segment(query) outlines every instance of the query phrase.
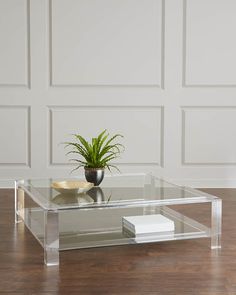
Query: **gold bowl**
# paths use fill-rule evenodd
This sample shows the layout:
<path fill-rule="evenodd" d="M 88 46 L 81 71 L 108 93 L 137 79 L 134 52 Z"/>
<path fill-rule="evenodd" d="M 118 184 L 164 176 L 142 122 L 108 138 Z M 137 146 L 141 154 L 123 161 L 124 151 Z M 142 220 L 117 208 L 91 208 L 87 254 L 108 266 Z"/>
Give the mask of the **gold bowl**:
<path fill-rule="evenodd" d="M 94 185 L 94 184 L 89 182 L 83 181 L 60 181 L 58 182 L 53 182 L 51 185 L 51 187 L 57 191 L 62 194 L 77 194 L 84 193 L 91 189 Z"/>

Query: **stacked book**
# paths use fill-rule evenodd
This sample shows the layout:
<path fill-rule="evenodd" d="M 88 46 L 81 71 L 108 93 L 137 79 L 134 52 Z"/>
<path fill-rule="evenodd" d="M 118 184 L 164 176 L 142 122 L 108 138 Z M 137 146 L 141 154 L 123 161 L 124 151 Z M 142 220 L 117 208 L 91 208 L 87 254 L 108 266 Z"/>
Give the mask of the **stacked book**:
<path fill-rule="evenodd" d="M 136 241 L 150 240 L 151 239 L 158 235 L 159 236 L 173 235 L 174 234 L 175 226 L 174 222 L 170 219 L 160 214 L 155 214 L 157 215 L 148 215 L 132 216 L 122 217 L 123 232 L 125 236 L 130 237 L 134 237 Z"/>

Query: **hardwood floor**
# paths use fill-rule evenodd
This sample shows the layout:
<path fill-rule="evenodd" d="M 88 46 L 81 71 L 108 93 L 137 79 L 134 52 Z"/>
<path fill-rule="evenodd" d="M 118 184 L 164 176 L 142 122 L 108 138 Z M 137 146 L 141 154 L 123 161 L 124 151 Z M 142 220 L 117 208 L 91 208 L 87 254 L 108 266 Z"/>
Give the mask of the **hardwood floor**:
<path fill-rule="evenodd" d="M 165 242 L 153 244 L 109 247 L 60 252 L 60 267 L 45 267 L 43 263 L 43 252 L 41 247 L 35 239 L 22 224 L 15 226 L 14 221 L 14 213 L 13 190 L 1 189 L 0 194 L 0 294 L 63 294 L 67 295 L 74 294 L 129 294 L 133 295 L 142 294 L 181 295 L 190 294 L 203 295 L 236 294 L 236 189 L 207 189 L 203 190 L 223 198 L 223 226 L 222 249 L 218 253 L 209 249 L 209 239 L 205 239 Z M 207 222 L 209 206 L 197 207 L 189 206 L 181 209 L 192 216 L 200 214 Z"/>

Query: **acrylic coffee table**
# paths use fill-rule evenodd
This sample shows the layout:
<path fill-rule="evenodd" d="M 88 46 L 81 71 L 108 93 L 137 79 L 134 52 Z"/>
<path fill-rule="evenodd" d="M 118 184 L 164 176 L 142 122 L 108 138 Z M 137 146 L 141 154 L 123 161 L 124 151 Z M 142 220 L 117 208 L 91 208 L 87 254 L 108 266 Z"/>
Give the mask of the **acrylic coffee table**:
<path fill-rule="evenodd" d="M 59 251 L 93 247 L 143 243 L 200 238 L 211 238 L 211 249 L 221 248 L 220 240 L 221 232 L 222 206 L 221 199 L 203 192 L 190 188 L 177 186 L 155 177 L 150 174 L 119 174 L 121 175 L 106 176 L 99 187 L 95 187 L 85 194 L 75 195 L 61 195 L 50 186 L 55 179 L 31 179 L 19 180 L 15 182 L 15 223 L 23 222 L 42 246 L 44 250 L 44 260 L 46 265 L 59 265 Z M 175 231 L 171 233 L 166 232 L 137 238 L 127 236 L 122 229 L 122 216 L 148 215 L 146 214 L 162 214 L 175 222 Z M 198 204 L 194 219 L 184 215 L 173 209 L 173 205 L 177 209 L 189 204 Z M 201 211 L 198 206 L 203 203 L 210 203 L 211 207 L 209 214 L 210 227 L 203 224 L 201 218 Z"/>

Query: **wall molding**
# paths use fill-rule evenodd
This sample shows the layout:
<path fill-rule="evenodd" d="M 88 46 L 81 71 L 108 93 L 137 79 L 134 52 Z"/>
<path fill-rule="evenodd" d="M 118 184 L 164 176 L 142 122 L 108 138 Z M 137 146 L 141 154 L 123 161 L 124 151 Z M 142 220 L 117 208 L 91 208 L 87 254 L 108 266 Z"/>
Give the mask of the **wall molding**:
<path fill-rule="evenodd" d="M 232 163 L 224 162 L 216 162 L 212 163 L 206 162 L 187 162 L 185 158 L 185 154 L 186 136 L 186 131 L 185 133 L 186 127 L 186 122 L 185 118 L 186 114 L 186 110 L 207 110 L 205 109 L 212 110 L 230 110 L 235 109 L 236 112 L 236 106 L 182 106 L 181 109 L 181 118 L 182 122 L 181 127 L 182 125 L 181 138 L 181 165 L 184 166 L 190 166 L 194 167 L 203 166 L 209 167 L 216 166 L 214 167 L 220 166 L 218 167 L 225 166 L 236 166 L 236 162 L 230 162 Z"/>
<path fill-rule="evenodd" d="M 235 88 L 236 86 L 236 84 L 197 84 L 199 83 L 193 84 L 188 84 L 186 81 L 187 60 L 187 4 L 188 0 L 183 0 L 183 27 L 182 32 L 183 36 L 182 40 L 182 87 L 185 88 Z"/>
<path fill-rule="evenodd" d="M 74 109 L 83 110 L 105 110 L 103 109 L 112 110 L 116 110 L 120 109 L 122 110 L 126 109 L 137 110 L 151 110 L 155 109 L 160 111 L 160 147 L 159 145 L 160 152 L 159 156 L 161 161 L 157 162 L 145 163 L 146 162 L 134 163 L 124 162 L 120 163 L 116 163 L 117 165 L 126 166 L 151 166 L 164 167 L 164 106 L 77 106 L 79 105 L 71 106 L 73 105 L 67 106 L 61 106 L 55 105 L 53 106 L 48 106 L 48 167 L 63 167 L 68 166 L 66 167 L 74 166 L 74 164 L 66 163 L 54 163 L 53 160 L 53 111 L 60 109 L 60 110 L 67 109 L 76 110 Z"/>
<path fill-rule="evenodd" d="M 95 88 L 96 87 L 100 88 L 105 87 L 120 88 L 120 87 L 124 88 L 128 87 L 129 88 L 134 88 L 139 87 L 148 88 L 152 87 L 157 88 L 164 89 L 165 79 L 165 0 L 161 0 L 161 34 L 160 38 L 161 44 L 160 61 L 161 59 L 160 71 L 161 75 L 160 79 L 160 83 L 150 84 L 113 84 L 86 84 L 61 84 L 57 84 L 53 82 L 53 41 L 52 43 L 53 35 L 53 22 L 52 18 L 53 6 L 53 0 L 48 0 L 48 45 L 49 67 L 49 87 L 64 88 L 76 88 L 81 87 L 85 88 L 87 87 L 91 87 Z"/>
<path fill-rule="evenodd" d="M 9 169 L 16 168 L 31 168 L 31 108 L 30 106 L 20 105 L 0 105 L 0 109 L 25 109 L 26 111 L 26 118 L 27 122 L 26 131 L 26 162 L 6 163 L 8 162 L 0 163 L 0 167 L 3 168 L 11 168 Z"/>
<path fill-rule="evenodd" d="M 9 83 L 0 83 L 0 87 L 3 88 L 26 88 L 31 89 L 31 42 L 30 33 L 31 29 L 30 14 L 30 0 L 25 0 L 26 4 L 26 58 L 26 65 L 27 77 L 27 81 L 25 84 Z"/>

